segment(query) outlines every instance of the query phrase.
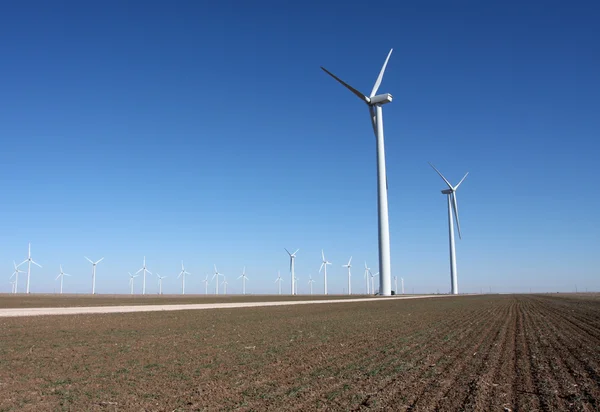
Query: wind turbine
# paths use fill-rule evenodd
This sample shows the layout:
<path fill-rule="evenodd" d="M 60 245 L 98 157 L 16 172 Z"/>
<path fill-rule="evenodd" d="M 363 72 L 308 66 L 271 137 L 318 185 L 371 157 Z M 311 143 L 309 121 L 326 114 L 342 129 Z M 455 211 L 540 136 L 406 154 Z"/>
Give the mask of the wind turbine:
<path fill-rule="evenodd" d="M 134 278 L 138 277 L 140 275 L 132 275 L 129 271 L 128 273 L 130 278 L 129 280 L 130 290 L 130 294 L 133 295 L 134 293 Z"/>
<path fill-rule="evenodd" d="M 309 281 L 308 281 L 310 288 L 310 294 L 313 295 L 313 283 L 316 281 L 312 279 L 311 275 L 309 275 Z"/>
<path fill-rule="evenodd" d="M 348 294 L 351 295 L 351 265 L 352 255 L 346 265 L 342 265 L 342 267 L 346 267 L 348 270 Z"/>
<path fill-rule="evenodd" d="M 99 260 L 95 262 L 84 256 L 93 266 L 92 277 L 92 294 L 95 294 L 95 287 L 96 269 L 96 265 L 101 262 L 104 258 L 103 256 L 100 260 Z"/>
<path fill-rule="evenodd" d="M 275 283 L 278 283 L 278 294 L 281 295 L 281 282 L 284 280 L 281 277 L 279 270 L 278 272 L 278 276 L 276 280 L 275 279 Z"/>
<path fill-rule="evenodd" d="M 324 294 L 328 296 L 327 281 L 327 265 L 331 265 L 331 262 L 330 262 L 326 260 L 324 255 L 324 251 L 322 249 L 322 263 L 319 272 L 319 274 L 324 267 Z"/>
<path fill-rule="evenodd" d="M 364 276 L 366 284 L 366 294 L 368 295 L 370 294 L 369 283 L 369 279 L 370 269 L 367 265 L 366 261 L 365 260 L 365 269 Z"/>
<path fill-rule="evenodd" d="M 288 254 L 290 257 L 290 263 L 291 283 L 291 294 L 294 295 L 296 290 L 295 285 L 295 271 L 294 273 L 295 266 L 295 262 L 296 254 L 299 250 L 298 248 L 294 253 L 290 253 L 287 249 L 285 249 Z"/>
<path fill-rule="evenodd" d="M 181 277 L 182 279 L 182 294 L 185 294 L 185 275 L 191 275 L 191 273 L 190 273 L 185 270 L 183 261 L 181 261 L 181 271 L 179 274 L 177 278 Z"/>
<path fill-rule="evenodd" d="M 18 291 L 18 277 L 20 273 L 26 273 L 25 271 L 21 271 L 15 261 L 13 261 L 14 269 L 15 270 L 9 279 L 10 280 L 13 276 L 15 277 L 15 281 L 13 283 L 13 288 L 14 286 L 13 293 L 15 293 L 15 295 Z"/>
<path fill-rule="evenodd" d="M 404 280 L 401 276 L 401 291 L 404 296 L 405 291 L 404 290 Z"/>
<path fill-rule="evenodd" d="M 375 278 L 379 273 L 378 271 L 376 274 L 372 274 L 371 272 L 371 291 L 373 295 L 376 295 L 374 284 L 374 280 Z"/>
<path fill-rule="evenodd" d="M 72 276 L 63 272 L 62 265 L 59 265 L 60 269 L 60 271 L 58 275 L 55 280 L 55 282 L 59 278 L 61 279 L 60 284 L 60 294 L 64 293 L 63 292 L 63 286 L 64 276 Z"/>
<path fill-rule="evenodd" d="M 205 283 L 205 295 L 208 295 L 208 286 L 209 282 L 208 277 L 210 275 L 206 275 L 206 277 L 204 281 L 203 279 L 203 283 Z"/>
<path fill-rule="evenodd" d="M 30 292 L 30 276 L 31 262 L 41 268 L 43 267 L 31 259 L 31 245 L 29 242 L 28 251 L 28 258 L 18 265 L 19 266 L 27 262 L 28 264 L 27 276 L 26 293 L 29 294 Z"/>
<path fill-rule="evenodd" d="M 143 283 L 142 294 L 145 295 L 146 285 L 146 273 L 148 273 L 152 275 L 152 272 L 148 271 L 146 266 L 145 255 L 143 261 L 143 265 L 136 273 L 136 275 L 141 272 L 143 271 Z"/>
<path fill-rule="evenodd" d="M 458 294 L 457 274 L 456 261 L 455 246 L 454 231 L 453 216 L 452 212 L 454 211 L 454 216 L 456 219 L 459 237 L 461 239 L 461 234 L 456 194 L 457 190 L 469 173 L 466 173 L 456 186 L 452 186 L 449 182 L 433 164 L 429 163 L 431 167 L 435 170 L 448 186 L 448 189 L 442 190 L 441 193 L 447 195 L 448 213 L 449 237 L 450 260 L 451 280 L 451 294 Z"/>
<path fill-rule="evenodd" d="M 323 67 L 320 68 L 340 83 L 368 105 L 370 114 L 371 121 L 376 138 L 377 158 L 378 205 L 378 225 L 379 247 L 379 266 L 381 271 L 380 278 L 380 294 L 384 296 L 391 296 L 391 278 L 390 245 L 388 210 L 387 181 L 385 157 L 383 121 L 382 106 L 392 101 L 392 95 L 387 93 L 376 95 L 382 80 L 385 70 L 393 49 L 389 53 L 385 61 L 369 97 L 360 92 L 327 70 Z"/>
<path fill-rule="evenodd" d="M 222 283 L 223 287 L 223 291 L 226 296 L 227 292 L 227 287 L 228 283 L 225 276 L 222 277 L 224 277 L 224 281 Z"/>
<path fill-rule="evenodd" d="M 242 274 L 238 279 L 242 278 L 243 284 L 243 295 L 247 294 L 246 293 L 246 287 L 245 282 L 246 284 L 246 279 L 248 279 L 245 273 L 245 267 L 243 268 L 243 272 Z"/>
<path fill-rule="evenodd" d="M 10 281 L 14 275 L 11 275 L 10 279 L 9 277 L 9 282 L 11 285 L 11 294 L 14 294 L 15 292 L 15 288 L 16 280 L 14 281 Z"/>
<path fill-rule="evenodd" d="M 398 280 L 397 276 L 394 276 L 395 288 L 395 294 L 398 294 L 398 284 L 397 280 Z"/>
<path fill-rule="evenodd" d="M 214 265 L 215 272 L 212 279 L 214 279 L 216 276 L 216 295 L 220 294 L 219 293 L 219 276 L 224 276 L 224 275 L 218 272 L 216 265 Z"/>
<path fill-rule="evenodd" d="M 158 277 L 159 283 L 159 295 L 162 295 L 162 280 L 168 276 L 160 276 L 157 272 L 156 276 Z"/>

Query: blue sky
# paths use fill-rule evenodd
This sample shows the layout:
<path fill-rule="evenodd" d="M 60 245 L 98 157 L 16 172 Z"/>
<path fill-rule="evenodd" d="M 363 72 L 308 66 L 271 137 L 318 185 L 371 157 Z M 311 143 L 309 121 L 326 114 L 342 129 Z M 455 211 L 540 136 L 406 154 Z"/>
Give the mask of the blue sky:
<path fill-rule="evenodd" d="M 353 289 L 363 291 L 362 266 L 365 260 L 377 271 L 377 232 L 375 146 L 366 106 L 319 69 L 321 64 L 365 93 L 370 91 L 390 47 L 394 49 L 380 92 L 391 92 L 395 100 L 384 108 L 388 174 L 393 275 L 404 277 L 407 292 L 449 291 L 447 220 L 443 182 L 426 163 L 431 160 L 453 183 L 470 171 L 458 194 L 463 239 L 457 242 L 459 290 L 478 293 L 482 288 L 502 292 L 599 290 L 600 196 L 596 190 L 600 123 L 600 28 L 600 5 L 596 2 L 421 2 L 336 3 L 226 2 L 57 2 L 25 1 L 0 4 L 0 149 L 0 179 L 3 198 L 0 207 L 0 264 L 4 269 L 0 291 L 8 291 L 13 260 L 23 261 L 31 240 L 34 259 L 44 267 L 32 270 L 32 292 L 52 292 L 60 263 L 72 277 L 65 280 L 65 292 L 90 291 L 91 266 L 82 256 L 106 259 L 98 266 L 97 289 L 100 293 L 127 293 L 128 271 L 137 271 L 146 255 L 149 270 L 165 275 L 164 292 L 179 292 L 176 276 L 182 258 L 191 273 L 186 290 L 203 293 L 202 281 L 215 264 L 228 277 L 230 292 L 241 292 L 241 281 L 234 281 L 246 265 L 249 293 L 274 292 L 278 269 L 289 291 L 288 257 L 283 248 L 301 248 L 296 261 L 301 293 L 308 291 L 308 274 L 318 280 L 314 290 L 323 289 L 318 272 L 322 247 L 330 261 L 330 291 L 343 292 L 346 275 L 341 265 L 354 255 Z M 157 292 L 155 277 L 148 284 L 148 292 Z"/>

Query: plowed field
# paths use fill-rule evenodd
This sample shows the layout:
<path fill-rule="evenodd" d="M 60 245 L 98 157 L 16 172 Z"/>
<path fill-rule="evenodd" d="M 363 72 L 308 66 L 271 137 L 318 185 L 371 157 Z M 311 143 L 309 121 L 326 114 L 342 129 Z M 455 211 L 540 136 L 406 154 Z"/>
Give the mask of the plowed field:
<path fill-rule="evenodd" d="M 479 296 L 297 306 L 152 313 L 11 318 L 0 319 L 0 410 L 257 410 L 395 410 L 560 411 L 577 410 L 592 411 L 600 409 L 600 296 L 514 295 L 510 296 Z"/>

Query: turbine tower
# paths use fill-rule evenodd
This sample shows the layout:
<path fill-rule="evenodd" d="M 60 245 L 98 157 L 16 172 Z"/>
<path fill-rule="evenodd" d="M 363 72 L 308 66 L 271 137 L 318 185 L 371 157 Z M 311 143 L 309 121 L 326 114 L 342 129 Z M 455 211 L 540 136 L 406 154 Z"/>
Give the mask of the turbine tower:
<path fill-rule="evenodd" d="M 219 276 L 223 276 L 224 278 L 224 275 L 218 272 L 216 265 L 216 263 L 214 266 L 215 272 L 212 279 L 214 279 L 216 276 L 216 293 L 214 294 L 218 295 L 219 293 Z"/>
<path fill-rule="evenodd" d="M 138 277 L 140 275 L 132 275 L 129 271 L 128 273 L 130 278 L 129 280 L 130 290 L 130 294 L 133 295 L 134 293 L 134 278 Z"/>
<path fill-rule="evenodd" d="M 469 173 L 466 173 L 456 186 L 452 186 L 449 182 L 433 164 L 429 163 L 430 165 L 444 181 L 448 187 L 448 189 L 442 190 L 441 193 L 447 195 L 448 214 L 449 236 L 450 266 L 451 278 L 451 294 L 458 294 L 457 273 L 456 262 L 453 215 L 453 211 L 456 219 L 459 237 L 461 239 L 461 234 L 456 193 L 457 190 Z"/>
<path fill-rule="evenodd" d="M 332 263 L 326 260 L 324 255 L 324 251 L 322 249 L 322 263 L 320 268 L 319 273 L 324 269 L 324 294 L 328 296 L 327 279 L 327 265 L 331 265 Z"/>
<path fill-rule="evenodd" d="M 224 280 L 222 283 L 223 287 L 223 294 L 227 295 L 227 287 L 228 283 L 225 276 L 223 276 Z"/>
<path fill-rule="evenodd" d="M 287 249 L 285 249 L 288 254 L 290 257 L 290 263 L 291 283 L 291 294 L 294 295 L 296 290 L 295 285 L 295 271 L 294 273 L 295 267 L 295 262 L 296 254 L 299 250 L 298 248 L 294 253 L 290 253 Z"/>
<path fill-rule="evenodd" d="M 187 275 L 191 275 L 191 273 L 190 273 L 185 270 L 183 261 L 181 261 L 181 271 L 178 276 L 177 278 L 181 277 L 182 279 L 182 294 L 185 294 L 185 276 Z"/>
<path fill-rule="evenodd" d="M 159 295 L 162 295 L 162 280 L 168 276 L 160 276 L 157 272 L 156 276 L 158 277 L 159 287 Z"/>
<path fill-rule="evenodd" d="M 281 282 L 284 280 L 281 277 L 279 270 L 278 272 L 278 276 L 276 280 L 275 279 L 275 283 L 278 283 L 278 294 L 281 295 Z"/>
<path fill-rule="evenodd" d="M 401 291 L 403 295 L 405 293 L 404 288 L 404 280 L 401 276 Z"/>
<path fill-rule="evenodd" d="M 21 271 L 19 268 L 20 265 L 17 265 L 15 261 L 13 261 L 14 270 L 15 270 L 9 279 L 10 280 L 14 275 L 15 279 L 13 283 L 13 293 L 15 293 L 15 295 L 18 291 L 18 277 L 20 273 L 26 273 L 25 271 Z"/>
<path fill-rule="evenodd" d="M 59 265 L 60 269 L 60 271 L 58 275 L 55 280 L 55 281 L 59 279 L 59 278 L 61 279 L 60 284 L 60 294 L 63 294 L 63 286 L 64 276 L 72 276 L 63 272 L 62 265 Z"/>
<path fill-rule="evenodd" d="M 145 257 L 144 255 L 143 261 L 143 265 L 136 273 L 136 275 L 141 272 L 143 271 L 143 280 L 142 295 L 145 295 L 146 287 L 146 273 L 148 273 L 152 275 L 152 272 L 148 271 L 146 265 Z"/>
<path fill-rule="evenodd" d="M 313 280 L 311 275 L 309 275 L 309 281 L 308 281 L 310 288 L 310 294 L 313 295 L 313 282 L 314 284 L 315 280 Z"/>
<path fill-rule="evenodd" d="M 342 265 L 342 267 L 346 267 L 348 270 L 348 295 L 351 295 L 351 265 L 352 255 L 346 265 Z"/>
<path fill-rule="evenodd" d="M 366 294 L 368 295 L 370 294 L 369 281 L 369 277 L 370 269 L 367 265 L 366 261 L 365 260 L 365 269 L 364 276 L 366 284 Z"/>
<path fill-rule="evenodd" d="M 26 294 L 30 294 L 30 276 L 31 270 L 30 272 L 32 262 L 34 264 L 41 268 L 43 267 L 31 259 L 31 245 L 29 242 L 28 249 L 28 258 L 18 265 L 19 266 L 27 262 L 28 264 L 27 275 Z"/>
<path fill-rule="evenodd" d="M 104 258 L 103 256 L 100 260 L 99 260 L 95 262 L 84 256 L 93 266 L 92 277 L 92 294 L 95 294 L 95 287 L 96 269 L 96 265 L 101 262 Z"/>
<path fill-rule="evenodd" d="M 320 68 L 348 89 L 368 105 L 370 114 L 371 121 L 376 138 L 377 158 L 378 207 L 379 266 L 380 268 L 380 294 L 384 296 L 391 296 L 391 274 L 390 251 L 390 243 L 388 211 L 387 179 L 385 157 L 384 136 L 382 106 L 392 101 L 392 95 L 387 93 L 376 95 L 382 80 L 385 70 L 393 49 L 389 53 L 385 61 L 369 97 L 366 96 L 327 70 L 323 67 Z"/>
<path fill-rule="evenodd" d="M 397 276 L 394 276 L 395 288 L 395 294 L 398 294 L 398 281 L 397 283 L 398 279 Z"/>
<path fill-rule="evenodd" d="M 242 274 L 238 279 L 242 278 L 243 284 L 243 295 L 247 294 L 246 293 L 246 279 L 248 279 L 245 272 L 245 267 L 243 268 L 243 272 Z"/>

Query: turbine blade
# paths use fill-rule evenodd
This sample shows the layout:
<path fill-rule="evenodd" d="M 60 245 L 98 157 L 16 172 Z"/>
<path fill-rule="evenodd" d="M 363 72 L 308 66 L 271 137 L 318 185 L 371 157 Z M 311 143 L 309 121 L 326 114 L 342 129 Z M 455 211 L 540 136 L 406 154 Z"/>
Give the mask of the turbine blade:
<path fill-rule="evenodd" d="M 55 281 L 59 279 L 61 275 L 60 273 L 55 279 Z"/>
<path fill-rule="evenodd" d="M 243 277 L 243 275 L 241 275 L 236 279 L 239 279 Z"/>
<path fill-rule="evenodd" d="M 322 248 L 322 260 L 325 261 L 324 252 Z"/>
<path fill-rule="evenodd" d="M 96 262 L 96 264 L 100 263 L 104 258 L 103 256 L 101 259 Z"/>
<path fill-rule="evenodd" d="M 286 249 L 288 248 L 284 248 L 289 255 L 291 256 L 292 255 L 289 251 L 289 250 Z"/>
<path fill-rule="evenodd" d="M 31 262 L 41 268 L 43 267 L 34 261 L 32 259 Z"/>
<path fill-rule="evenodd" d="M 91 263 L 93 264 L 94 262 L 87 257 L 85 256 L 84 255 L 85 259 L 86 259 Z"/>
<path fill-rule="evenodd" d="M 462 239 L 461 231 L 460 226 L 458 211 L 457 201 L 456 194 L 454 191 L 451 196 L 452 196 L 452 205 L 457 224 L 459 239 Z"/>
<path fill-rule="evenodd" d="M 439 170 L 429 162 L 428 162 L 429 164 L 438 174 L 445 182 L 448 185 L 449 189 L 454 190 L 454 189 L 447 179 L 443 176 Z"/>
<path fill-rule="evenodd" d="M 325 263 L 323 261 L 320 267 L 319 272 L 320 273 L 323 268 L 323 267 Z"/>
<path fill-rule="evenodd" d="M 143 268 L 142 268 L 138 270 L 135 274 L 137 274 L 143 270 Z"/>
<path fill-rule="evenodd" d="M 151 273 L 150 271 L 146 269 L 146 272 L 150 274 L 151 275 L 152 275 L 152 271 Z"/>
<path fill-rule="evenodd" d="M 351 256 L 348 263 L 348 267 L 350 267 L 351 266 L 352 256 Z"/>
<path fill-rule="evenodd" d="M 379 88 L 382 81 L 383 76 L 390 57 L 392 53 L 393 49 L 392 48 L 389 52 L 387 57 L 383 65 L 375 84 L 370 95 L 370 97 L 374 97 L 377 92 L 378 88 Z"/>
<path fill-rule="evenodd" d="M 469 173 L 470 172 L 467 172 L 457 185 L 454 188 L 455 192 L 462 183 L 465 179 Z"/>
<path fill-rule="evenodd" d="M 323 67 L 321 65 L 321 69 L 331 76 L 348 89 L 354 94 L 366 103 L 369 104 L 370 102 L 370 98 L 369 98 L 336 76 Z"/>

